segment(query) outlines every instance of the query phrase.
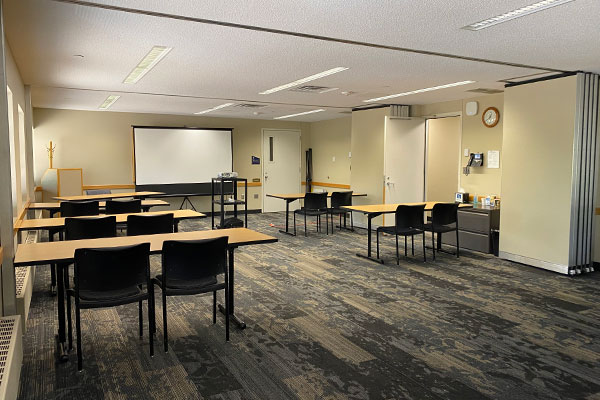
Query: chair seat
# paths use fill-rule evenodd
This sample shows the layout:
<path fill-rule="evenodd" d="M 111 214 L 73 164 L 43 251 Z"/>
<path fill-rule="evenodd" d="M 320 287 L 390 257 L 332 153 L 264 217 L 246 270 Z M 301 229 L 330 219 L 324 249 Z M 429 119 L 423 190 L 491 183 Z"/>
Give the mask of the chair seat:
<path fill-rule="evenodd" d="M 136 286 L 113 290 L 102 291 L 80 290 L 79 292 L 81 308 L 107 307 L 131 303 L 148 298 L 148 294 Z"/>
<path fill-rule="evenodd" d="M 327 210 L 323 209 L 324 210 L 315 210 L 297 209 L 299 210 L 295 210 L 294 213 L 310 216 L 315 216 L 322 215 L 327 213 Z"/>
<path fill-rule="evenodd" d="M 201 279 L 179 280 L 181 279 L 169 279 L 167 283 L 167 288 L 180 289 L 203 288 L 202 287 L 213 285 L 218 282 L 215 276 L 210 277 Z M 164 286 L 163 277 L 161 273 L 154 278 L 160 282 L 161 287 Z"/>
<path fill-rule="evenodd" d="M 424 230 L 430 232 L 442 233 L 447 232 L 455 231 L 457 229 L 456 224 L 446 225 L 437 225 L 434 227 L 432 223 L 425 223 L 423 227 Z"/>
<path fill-rule="evenodd" d="M 416 228 L 400 228 L 398 229 L 394 226 L 383 226 L 377 228 L 377 232 L 382 232 L 394 235 L 394 234 L 406 236 L 420 234 L 424 231 Z"/>
<path fill-rule="evenodd" d="M 334 214 L 345 214 L 350 212 L 350 210 L 339 208 L 327 208 L 328 212 Z"/>

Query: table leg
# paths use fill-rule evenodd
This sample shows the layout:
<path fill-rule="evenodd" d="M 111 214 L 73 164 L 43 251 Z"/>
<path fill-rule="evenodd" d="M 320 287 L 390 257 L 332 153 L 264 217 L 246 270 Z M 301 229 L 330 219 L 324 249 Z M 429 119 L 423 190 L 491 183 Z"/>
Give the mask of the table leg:
<path fill-rule="evenodd" d="M 234 248 L 228 249 L 229 260 L 228 273 L 229 289 L 228 287 L 229 295 L 229 309 L 230 319 L 241 329 L 245 329 L 247 325 L 243 321 L 236 316 L 234 312 L 234 252 Z M 220 312 L 224 314 L 225 312 L 225 307 L 219 303 L 218 307 Z"/>
<path fill-rule="evenodd" d="M 339 225 L 335 227 L 341 229 L 346 230 L 352 232 L 356 231 L 352 228 L 348 228 L 347 225 L 347 214 L 343 214 L 343 225 Z"/>
<path fill-rule="evenodd" d="M 179 232 L 179 225 L 180 219 L 179 221 L 178 219 L 174 221 L 174 232 Z"/>
<path fill-rule="evenodd" d="M 65 308 L 65 297 L 64 274 L 64 264 L 57 264 L 56 272 L 57 278 L 57 303 L 58 325 L 58 332 L 57 336 L 58 348 L 58 358 L 60 362 L 68 361 L 68 357 L 66 339 Z"/>
<path fill-rule="evenodd" d="M 286 227 L 285 231 L 283 230 L 279 230 L 279 232 L 287 234 L 292 236 L 296 236 L 291 232 L 289 230 L 289 205 L 293 200 L 286 199 Z"/>
<path fill-rule="evenodd" d="M 51 274 L 51 280 L 50 295 L 55 297 L 56 293 L 56 271 L 57 267 L 56 264 L 50 264 Z M 48 241 L 53 243 L 54 239 L 54 233 L 50 228 L 48 231 L 49 238 Z"/>
<path fill-rule="evenodd" d="M 384 263 L 381 259 L 374 257 L 372 257 L 372 247 L 371 243 L 372 231 L 372 219 L 382 214 L 378 213 L 373 213 L 371 214 L 367 214 L 368 220 L 368 248 L 367 255 L 362 254 L 360 253 L 356 253 L 357 257 L 365 258 L 375 262 L 383 264 Z"/>

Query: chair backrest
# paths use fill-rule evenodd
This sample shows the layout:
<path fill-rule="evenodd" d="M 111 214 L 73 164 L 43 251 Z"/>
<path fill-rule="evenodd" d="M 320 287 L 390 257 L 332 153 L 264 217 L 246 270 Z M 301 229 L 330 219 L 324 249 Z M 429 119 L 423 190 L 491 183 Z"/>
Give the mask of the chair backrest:
<path fill-rule="evenodd" d="M 432 224 L 438 226 L 443 225 L 447 225 L 457 223 L 457 214 L 459 203 L 438 203 L 433 206 L 432 212 Z"/>
<path fill-rule="evenodd" d="M 106 217 L 74 218 L 65 218 L 65 240 L 93 239 L 96 238 L 112 237 L 116 236 L 116 216 L 108 216 Z"/>
<path fill-rule="evenodd" d="M 342 206 L 348 206 L 352 205 L 352 191 L 345 191 L 343 192 L 332 192 L 331 199 L 331 208 L 338 208 Z"/>
<path fill-rule="evenodd" d="M 309 210 L 322 210 L 327 208 L 327 198 L 328 194 L 326 191 L 322 193 L 306 193 L 304 199 L 304 209 Z"/>
<path fill-rule="evenodd" d="M 75 251 L 75 270 L 74 278 L 76 291 L 85 290 L 99 292 L 123 289 L 143 284 L 148 284 L 150 280 L 149 261 L 150 243 L 143 243 L 138 245 L 96 249 L 92 248 L 80 248 Z"/>
<path fill-rule="evenodd" d="M 167 283 L 170 280 L 189 280 L 209 278 L 227 272 L 227 256 L 228 236 L 211 239 L 188 241 L 164 241 L 162 251 L 162 270 L 163 278 Z"/>
<path fill-rule="evenodd" d="M 166 214 L 150 215 L 129 215 L 127 218 L 127 236 L 167 233 L 172 233 L 174 229 L 174 219 L 172 213 L 164 213 Z"/>
<path fill-rule="evenodd" d="M 397 229 L 406 229 L 415 228 L 419 229 L 423 227 L 424 223 L 424 219 L 425 205 L 399 205 L 396 210 L 395 215 L 395 223 Z"/>
<path fill-rule="evenodd" d="M 82 201 L 78 202 L 68 201 L 61 201 L 60 204 L 60 211 L 61 217 L 67 217 L 88 216 L 99 215 L 99 201 Z"/>
<path fill-rule="evenodd" d="M 86 195 L 98 195 L 111 194 L 111 190 L 109 189 L 89 189 L 91 190 L 86 190 Z"/>
<path fill-rule="evenodd" d="M 134 213 L 138 213 L 142 212 L 141 200 L 137 199 L 131 199 L 127 200 L 107 200 L 105 210 L 106 214 L 115 214 Z"/>

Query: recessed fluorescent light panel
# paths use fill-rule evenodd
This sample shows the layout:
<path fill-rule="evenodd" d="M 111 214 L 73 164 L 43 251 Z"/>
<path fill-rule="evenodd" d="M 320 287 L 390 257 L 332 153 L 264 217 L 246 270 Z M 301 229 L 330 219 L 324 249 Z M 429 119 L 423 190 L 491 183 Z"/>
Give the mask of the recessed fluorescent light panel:
<path fill-rule="evenodd" d="M 337 73 L 338 73 L 346 70 L 350 68 L 342 67 L 338 67 L 313 75 L 297 80 L 293 82 L 270 89 L 259 93 L 260 94 L 269 94 L 283 90 L 284 90 L 318 79 Z"/>
<path fill-rule="evenodd" d="M 318 110 L 314 110 L 300 113 L 276 117 L 273 119 L 284 119 L 299 116 L 311 114 L 326 111 L 323 109 L 316 109 Z"/>
<path fill-rule="evenodd" d="M 135 84 L 146 74 L 172 50 L 172 48 L 163 46 L 154 46 L 150 51 L 131 72 L 122 83 L 131 84 Z"/>
<path fill-rule="evenodd" d="M 400 93 L 382 97 L 365 100 L 362 102 L 373 102 L 399 97 L 422 93 L 432 91 L 453 87 L 475 83 L 475 81 L 463 81 L 461 82 L 457 82 L 438 86 L 421 89 L 415 90 L 413 91 Z"/>
<path fill-rule="evenodd" d="M 120 95 L 109 95 L 104 102 L 100 105 L 99 109 L 105 110 L 112 106 L 120 97 Z"/>
<path fill-rule="evenodd" d="M 204 114 L 210 112 L 221 109 L 227 107 L 231 106 L 235 103 L 226 103 L 221 105 L 220 105 L 206 110 L 194 113 L 196 115 Z"/>
<path fill-rule="evenodd" d="M 543 0 L 527 6 L 503 14 L 466 26 L 461 29 L 476 31 L 490 27 L 507 21 L 521 17 L 544 10 L 550 8 L 574 1 L 575 0 Z"/>

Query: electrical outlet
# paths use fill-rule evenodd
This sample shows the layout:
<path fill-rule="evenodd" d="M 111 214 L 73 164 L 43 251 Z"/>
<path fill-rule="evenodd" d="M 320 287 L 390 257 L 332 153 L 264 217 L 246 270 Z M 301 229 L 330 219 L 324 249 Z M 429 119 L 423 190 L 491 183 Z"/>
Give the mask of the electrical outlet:
<path fill-rule="evenodd" d="M 468 157 L 470 155 L 469 150 L 470 149 L 466 148 L 464 150 L 463 156 L 464 154 L 464 157 Z"/>
<path fill-rule="evenodd" d="M 335 162 L 336 161 L 336 157 L 334 155 L 332 158 L 332 162 Z"/>
<path fill-rule="evenodd" d="M 259 195 L 258 194 L 254 194 L 254 199 L 258 199 L 259 197 Z"/>
<path fill-rule="evenodd" d="M 245 194 L 241 194 L 241 199 L 244 200 L 245 200 Z"/>

